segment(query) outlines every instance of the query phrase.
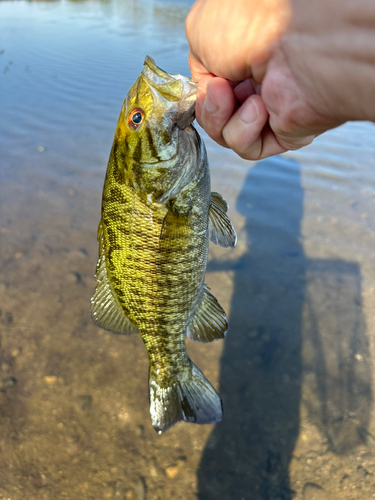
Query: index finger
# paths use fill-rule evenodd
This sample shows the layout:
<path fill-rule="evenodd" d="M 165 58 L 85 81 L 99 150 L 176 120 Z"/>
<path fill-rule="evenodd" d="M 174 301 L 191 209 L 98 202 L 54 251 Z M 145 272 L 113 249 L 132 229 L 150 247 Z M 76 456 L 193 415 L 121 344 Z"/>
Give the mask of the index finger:
<path fill-rule="evenodd" d="M 191 72 L 193 81 L 197 82 L 203 78 L 209 76 L 215 76 L 210 72 L 209 72 L 201 62 L 193 55 L 191 51 L 189 51 L 188 60 L 189 65 Z"/>

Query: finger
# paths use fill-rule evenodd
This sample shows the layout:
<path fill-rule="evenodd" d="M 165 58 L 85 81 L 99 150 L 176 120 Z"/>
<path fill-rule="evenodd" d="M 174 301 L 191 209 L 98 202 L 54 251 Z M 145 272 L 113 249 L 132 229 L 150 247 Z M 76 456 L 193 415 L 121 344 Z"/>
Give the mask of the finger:
<path fill-rule="evenodd" d="M 302 138 L 298 138 L 289 136 L 284 136 L 276 134 L 267 123 L 263 130 L 261 134 L 261 149 L 258 157 L 253 159 L 261 159 L 276 155 L 291 150 L 297 150 L 311 143 L 315 136 L 311 136 Z"/>
<path fill-rule="evenodd" d="M 250 78 L 251 82 L 256 94 L 261 95 L 261 91 L 262 85 L 256 82 L 254 78 Z"/>
<path fill-rule="evenodd" d="M 198 81 L 197 89 L 196 102 L 196 107 L 195 112 L 196 118 L 199 124 L 203 127 L 201 117 L 205 99 L 206 97 L 206 92 L 208 83 L 215 77 L 213 76 L 209 75 L 202 78 Z"/>
<path fill-rule="evenodd" d="M 232 149 L 242 158 L 254 161 L 282 153 L 288 150 L 296 150 L 312 142 L 314 136 L 295 138 L 291 136 L 275 134 L 268 124 L 268 114 L 261 97 L 257 95 L 251 95 L 230 119 L 224 128 L 222 134 L 227 146 Z"/>
<path fill-rule="evenodd" d="M 227 146 L 235 151 L 240 156 L 245 159 L 256 160 L 261 157 L 263 150 L 263 142 L 262 133 L 268 121 L 268 113 L 260 96 L 252 95 L 243 103 L 241 107 L 237 110 L 224 127 L 222 132 L 223 138 Z M 275 154 L 282 151 L 277 151 Z"/>
<path fill-rule="evenodd" d="M 294 137 L 289 135 L 279 134 L 274 134 L 279 144 L 286 150 L 297 150 L 308 145 L 312 143 L 313 141 L 319 134 L 300 137 Z"/>
<path fill-rule="evenodd" d="M 193 55 L 191 51 L 190 50 L 188 57 L 188 61 L 193 81 L 197 82 L 201 79 L 211 74 L 199 60 Z"/>
<path fill-rule="evenodd" d="M 269 116 L 261 97 L 257 95 L 253 95 L 248 98 L 230 119 L 224 128 L 222 134 L 227 146 L 235 151 L 240 157 L 253 161 L 287 151 L 278 141 L 268 125 L 268 120 Z"/>
<path fill-rule="evenodd" d="M 226 146 L 222 133 L 223 128 L 226 124 L 234 112 L 236 107 L 236 100 L 233 89 L 227 80 L 217 77 L 206 77 L 198 83 L 198 98 L 196 112 L 197 121 L 203 127 L 210 137 L 221 145 Z"/>
<path fill-rule="evenodd" d="M 253 85 L 251 79 L 247 79 L 237 84 L 234 89 L 234 93 L 237 100 L 241 104 L 245 102 L 247 98 L 254 94 L 255 94 L 254 86 Z"/>

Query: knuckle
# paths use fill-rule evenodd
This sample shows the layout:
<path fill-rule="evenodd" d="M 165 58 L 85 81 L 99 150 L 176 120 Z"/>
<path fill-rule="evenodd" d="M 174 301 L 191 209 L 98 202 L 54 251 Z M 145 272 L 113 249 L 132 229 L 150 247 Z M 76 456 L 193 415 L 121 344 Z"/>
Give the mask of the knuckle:
<path fill-rule="evenodd" d="M 256 140 L 255 142 L 249 143 L 243 142 L 239 143 L 235 141 L 233 142 L 229 142 L 226 140 L 227 145 L 231 149 L 240 157 L 245 160 L 250 160 L 254 161 L 260 159 L 261 151 L 261 140 Z"/>
<path fill-rule="evenodd" d="M 255 142 L 246 152 L 238 153 L 237 153 L 242 159 L 247 160 L 255 161 L 260 159 L 261 157 L 261 145 L 256 143 Z"/>
<path fill-rule="evenodd" d="M 234 124 L 228 123 L 226 127 L 224 127 L 223 132 L 223 137 L 229 148 L 236 152 L 241 158 L 246 159 L 253 159 L 254 156 L 257 156 L 257 151 L 259 148 L 257 145 L 257 140 L 253 141 L 253 136 L 249 136 L 246 130 L 242 127 L 240 123 Z"/>
<path fill-rule="evenodd" d="M 238 140 L 238 130 L 235 129 L 230 122 L 223 128 L 222 134 L 225 141 L 230 148 L 237 152 L 237 151 L 241 151 L 241 144 Z"/>
<path fill-rule="evenodd" d="M 281 138 L 280 135 L 278 141 L 281 146 L 288 150 L 293 151 L 298 150 L 312 143 L 315 136 L 297 137 L 290 137 L 283 135 Z"/>

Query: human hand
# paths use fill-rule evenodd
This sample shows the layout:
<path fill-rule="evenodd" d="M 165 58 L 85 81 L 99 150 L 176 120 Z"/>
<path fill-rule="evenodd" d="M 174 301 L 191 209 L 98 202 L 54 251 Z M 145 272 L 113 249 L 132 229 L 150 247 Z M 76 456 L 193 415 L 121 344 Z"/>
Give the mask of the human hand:
<path fill-rule="evenodd" d="M 216 142 L 233 150 L 244 159 L 257 160 L 291 150 L 297 149 L 310 143 L 320 131 L 318 127 L 312 132 L 312 120 L 319 118 L 313 108 L 306 101 L 293 79 L 289 77 L 287 68 L 280 67 L 268 72 L 261 86 L 252 79 L 247 79 L 234 86 L 225 79 L 211 75 L 202 78 L 198 84 L 196 111 L 197 121 Z"/>
<path fill-rule="evenodd" d="M 368 49 L 375 46 L 374 40 L 366 38 L 357 18 L 357 26 L 350 22 L 350 17 L 341 0 L 307 2 L 303 0 L 256 0 L 237 0 L 229 5 L 226 0 L 199 0 L 193 7 L 186 24 L 187 36 L 191 48 L 189 59 L 193 79 L 199 81 L 198 86 L 196 116 L 198 121 L 211 137 L 223 146 L 229 147 L 246 159 L 257 160 L 292 149 L 297 149 L 311 142 L 315 136 L 350 119 L 372 119 L 375 115 L 372 96 L 375 88 L 374 54 Z M 364 22 L 375 21 L 375 14 L 369 1 L 359 0 Z M 365 79 L 358 78 L 365 67 Z M 353 39 L 360 42 L 353 49 Z M 240 82 L 237 86 L 228 80 Z M 365 61 L 369 67 L 359 65 Z M 373 79 L 369 82 L 369 70 Z M 358 61 L 354 61 L 357 50 Z M 320 7 L 325 8 L 323 16 Z"/>

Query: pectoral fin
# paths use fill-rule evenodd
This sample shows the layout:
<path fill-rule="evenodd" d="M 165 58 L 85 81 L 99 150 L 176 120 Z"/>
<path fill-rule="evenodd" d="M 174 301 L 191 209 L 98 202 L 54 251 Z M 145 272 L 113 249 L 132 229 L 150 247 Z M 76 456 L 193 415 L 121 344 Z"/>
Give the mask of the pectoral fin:
<path fill-rule="evenodd" d="M 227 202 L 223 196 L 219 193 L 215 192 L 211 192 L 211 201 L 215 202 L 225 213 L 227 213 L 229 206 Z"/>
<path fill-rule="evenodd" d="M 191 340 L 204 343 L 224 338 L 228 328 L 228 321 L 225 313 L 215 297 L 210 293 L 204 284 L 204 290 L 201 302 L 191 324 L 189 325 L 187 335 Z"/>
<path fill-rule="evenodd" d="M 225 199 L 218 193 L 211 193 L 211 201 L 209 213 L 209 240 L 213 243 L 225 247 L 235 247 L 237 240 L 236 233 L 229 218 L 226 214 L 226 210 L 228 209 L 228 205 Z"/>
<path fill-rule="evenodd" d="M 123 309 L 115 296 L 108 276 L 105 258 L 103 241 L 102 228 L 100 223 L 98 231 L 98 237 L 100 248 L 96 272 L 95 276 L 98 282 L 93 296 L 91 300 L 91 312 L 93 320 L 97 326 L 108 330 L 114 333 L 126 335 L 134 333 L 138 331 L 131 321 L 127 318 Z"/>

